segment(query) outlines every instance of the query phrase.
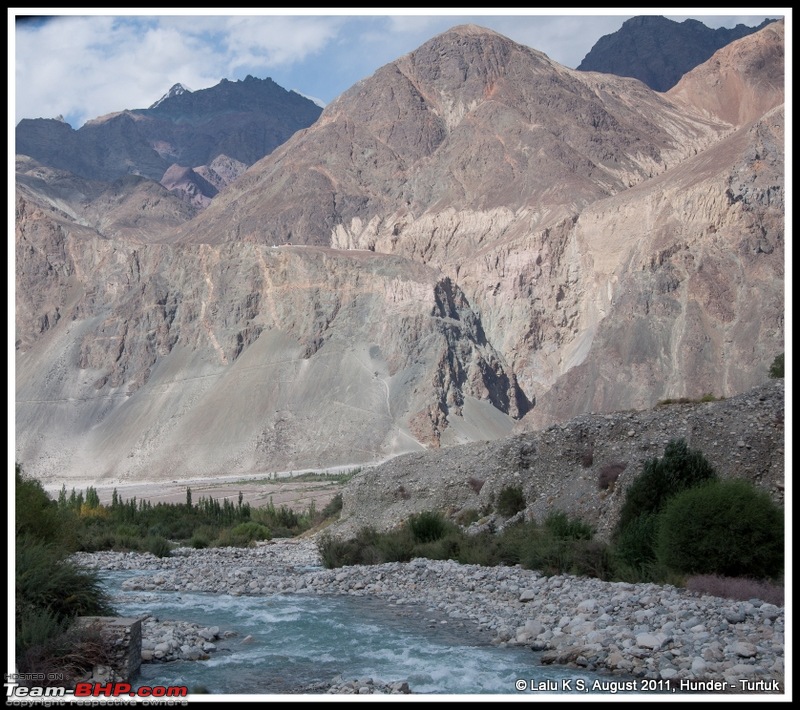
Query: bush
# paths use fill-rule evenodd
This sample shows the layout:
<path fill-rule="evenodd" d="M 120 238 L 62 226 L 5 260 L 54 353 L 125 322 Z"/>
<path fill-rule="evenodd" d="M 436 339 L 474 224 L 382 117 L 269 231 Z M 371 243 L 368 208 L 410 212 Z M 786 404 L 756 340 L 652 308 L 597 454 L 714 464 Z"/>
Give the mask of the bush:
<path fill-rule="evenodd" d="M 504 517 L 509 518 L 526 508 L 526 502 L 521 488 L 514 486 L 507 486 L 502 489 L 499 494 L 497 500 L 497 512 Z"/>
<path fill-rule="evenodd" d="M 111 613 L 109 601 L 95 573 L 80 568 L 68 560 L 63 549 L 51 543 L 41 541 L 31 536 L 23 536 L 16 539 L 16 566 L 15 570 L 16 622 L 18 633 L 24 644 L 43 644 L 50 634 L 59 634 L 65 627 L 66 622 L 79 615 L 105 615 Z M 23 652 L 28 648 L 18 646 L 17 652 Z"/>
<path fill-rule="evenodd" d="M 656 458 L 646 461 L 642 474 L 636 479 L 626 491 L 625 501 L 621 510 L 618 531 L 621 531 L 636 518 L 645 513 L 657 513 L 669 498 L 682 491 L 702 483 L 716 478 L 716 473 L 711 465 L 700 451 L 690 449 L 684 439 L 670 441 L 665 448 L 664 456 L 660 459 Z"/>
<path fill-rule="evenodd" d="M 191 537 L 188 545 L 194 549 L 203 549 L 208 548 L 211 544 L 208 538 L 197 533 Z"/>
<path fill-rule="evenodd" d="M 164 538 L 157 535 L 149 535 L 144 542 L 144 549 L 157 557 L 163 558 L 171 556 L 172 545 Z"/>
<path fill-rule="evenodd" d="M 341 493 L 337 493 L 323 509 L 322 512 L 323 519 L 327 519 L 339 516 L 343 508 L 343 499 Z"/>
<path fill-rule="evenodd" d="M 442 538 L 451 526 L 448 523 L 441 514 L 434 512 L 422 512 L 409 518 L 408 523 L 408 527 L 415 542 L 422 543 L 432 542 Z"/>
<path fill-rule="evenodd" d="M 38 643 L 27 644 L 25 650 L 17 656 L 17 671 L 29 677 L 20 679 L 20 685 L 31 687 L 74 687 L 77 682 L 86 679 L 97 666 L 108 666 L 112 664 L 113 649 L 96 628 L 79 626 L 74 624 L 64 631 L 58 632 Z M 27 631 L 19 632 L 28 640 Z M 38 620 L 33 624 L 39 624 L 42 620 Z"/>
<path fill-rule="evenodd" d="M 780 379 L 784 378 L 784 352 L 775 357 L 769 369 L 769 378 Z"/>
<path fill-rule="evenodd" d="M 554 538 L 562 540 L 591 540 L 593 533 L 591 526 L 576 518 L 569 518 L 563 511 L 556 511 L 549 514 L 544 523 L 545 528 Z"/>
<path fill-rule="evenodd" d="M 687 574 L 715 574 L 732 577 L 774 578 L 780 575 L 783 569 L 784 520 L 782 510 L 774 504 L 766 493 L 757 490 L 749 482 L 737 480 L 710 483 L 684 491 L 671 499 L 664 509 L 659 519 L 656 550 L 658 560 L 667 567 Z"/>
<path fill-rule="evenodd" d="M 598 488 L 601 490 L 606 490 L 613 487 L 615 485 L 618 478 L 627 466 L 627 462 L 616 462 L 603 465 L 598 472 Z"/>
<path fill-rule="evenodd" d="M 615 567 L 612 552 L 608 545 L 599 541 L 586 539 L 578 541 L 574 548 L 571 573 L 576 575 L 596 578 L 608 581 L 614 577 Z"/>
<path fill-rule="evenodd" d="M 655 551 L 658 520 L 657 514 L 645 513 L 633 520 L 616 536 L 614 548 L 614 555 L 623 565 L 633 568 L 640 568 L 655 561 L 656 555 Z"/>
<path fill-rule="evenodd" d="M 40 482 L 25 475 L 18 464 L 15 468 L 15 531 L 17 536 L 31 535 L 45 542 L 64 543 L 71 527 L 67 521 L 71 516 L 65 514 L 61 514 L 55 501 L 50 498 Z"/>

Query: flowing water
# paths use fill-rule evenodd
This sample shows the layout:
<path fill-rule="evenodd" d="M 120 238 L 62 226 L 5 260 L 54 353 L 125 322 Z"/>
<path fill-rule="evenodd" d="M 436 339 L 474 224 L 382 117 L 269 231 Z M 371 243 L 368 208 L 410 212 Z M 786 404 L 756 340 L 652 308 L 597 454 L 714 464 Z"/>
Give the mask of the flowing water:
<path fill-rule="evenodd" d="M 128 592 L 121 589 L 122 581 L 133 573 L 107 573 L 102 577 L 113 596 L 116 612 L 124 616 L 150 615 L 163 620 L 188 621 L 236 632 L 235 636 L 215 641 L 218 649 L 206 660 L 143 664 L 136 685 L 188 686 L 190 692 L 243 695 L 296 693 L 312 683 L 328 683 L 339 674 L 346 680 L 370 677 L 388 682 L 407 680 L 413 693 L 440 694 L 517 694 L 515 684 L 518 679 L 547 683 L 549 692 L 575 692 L 579 679 L 590 689 L 593 681 L 607 676 L 538 664 L 537 655 L 528 648 L 491 646 L 484 636 L 423 608 L 411 613 L 408 608 L 365 597 L 301 595 L 235 596 L 190 592 Z"/>

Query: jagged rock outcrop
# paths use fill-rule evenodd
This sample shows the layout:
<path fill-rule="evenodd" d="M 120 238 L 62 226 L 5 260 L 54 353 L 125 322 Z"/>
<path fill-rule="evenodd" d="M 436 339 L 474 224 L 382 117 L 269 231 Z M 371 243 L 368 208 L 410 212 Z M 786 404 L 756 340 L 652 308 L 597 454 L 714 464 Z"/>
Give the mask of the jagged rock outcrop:
<path fill-rule="evenodd" d="M 755 28 L 739 24 L 732 28 L 721 27 L 713 29 L 694 19 L 677 22 L 661 16 L 637 16 L 625 21 L 618 31 L 600 38 L 577 68 L 581 71 L 594 71 L 639 79 L 654 90 L 663 92 L 672 88 L 684 74 L 706 61 L 718 50 L 730 43 L 762 29 L 774 21 L 767 19 Z"/>

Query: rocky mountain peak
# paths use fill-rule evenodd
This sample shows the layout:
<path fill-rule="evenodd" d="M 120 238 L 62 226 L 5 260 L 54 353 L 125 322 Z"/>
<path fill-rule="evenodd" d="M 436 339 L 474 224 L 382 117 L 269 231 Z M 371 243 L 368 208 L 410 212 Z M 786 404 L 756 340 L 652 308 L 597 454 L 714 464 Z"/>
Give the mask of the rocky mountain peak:
<path fill-rule="evenodd" d="M 696 20 L 690 19 L 677 22 L 662 16 L 644 15 L 627 19 L 617 32 L 601 37 L 586 56 L 578 67 L 578 71 L 595 71 L 636 78 L 657 91 L 667 91 L 677 83 L 685 73 L 709 59 L 716 51 L 730 43 L 760 30 L 776 20 L 767 19 L 755 28 L 739 24 L 733 28 L 722 27 L 713 29 Z"/>
<path fill-rule="evenodd" d="M 159 99 L 148 108 L 154 109 L 165 101 L 176 96 L 179 96 L 186 93 L 191 93 L 191 90 L 180 83 L 176 83 Z"/>

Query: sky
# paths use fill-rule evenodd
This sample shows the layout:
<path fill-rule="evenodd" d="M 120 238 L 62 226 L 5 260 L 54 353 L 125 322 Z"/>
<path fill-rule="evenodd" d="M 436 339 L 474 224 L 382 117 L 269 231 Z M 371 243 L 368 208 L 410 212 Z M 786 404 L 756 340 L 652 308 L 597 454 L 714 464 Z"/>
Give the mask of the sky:
<path fill-rule="evenodd" d="M 738 15 L 722 15 L 707 7 L 692 14 L 692 8 L 603 9 L 603 16 L 561 8 L 529 10 L 495 8 L 470 10 L 469 16 L 445 9 L 324 9 L 320 15 L 304 9 L 241 10 L 239 15 L 226 8 L 196 11 L 148 9 L 149 15 L 134 9 L 49 9 L 9 8 L 9 107 L 14 106 L 9 125 L 15 125 L 23 118 L 53 118 L 60 115 L 76 130 L 90 119 L 124 109 L 148 108 L 177 82 L 194 91 L 217 85 L 222 79 L 271 78 L 283 88 L 296 91 L 327 104 L 358 81 L 454 25 L 472 23 L 488 27 L 520 43 L 538 49 L 566 67 L 576 68 L 600 37 L 617 31 L 625 20 L 635 15 L 656 14 L 678 21 L 691 17 L 711 27 L 756 26 L 767 17 L 776 18 L 792 13 L 790 8 L 734 8 Z"/>

